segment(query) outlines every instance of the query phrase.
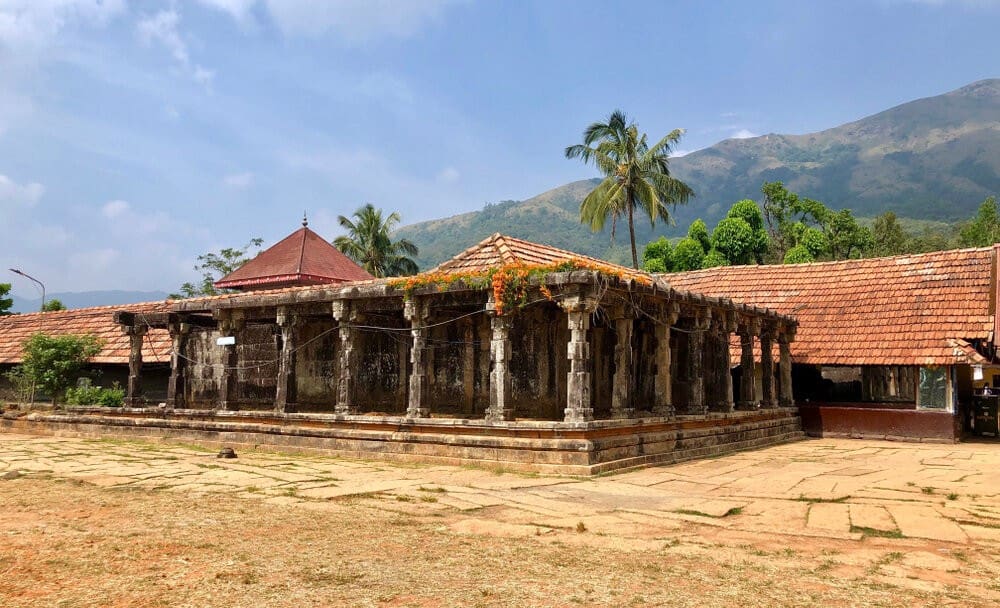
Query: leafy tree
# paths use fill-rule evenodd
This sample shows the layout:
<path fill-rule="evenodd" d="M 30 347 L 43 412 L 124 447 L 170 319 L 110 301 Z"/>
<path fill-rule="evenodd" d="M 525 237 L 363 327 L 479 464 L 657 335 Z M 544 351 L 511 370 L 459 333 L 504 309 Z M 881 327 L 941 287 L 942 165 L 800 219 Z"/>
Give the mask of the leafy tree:
<path fill-rule="evenodd" d="M 12 287 L 12 283 L 0 283 L 0 316 L 11 315 L 10 309 L 13 305 L 13 299 L 6 297 L 9 293 Z"/>
<path fill-rule="evenodd" d="M 57 311 L 66 310 L 66 306 L 58 299 L 53 298 L 45 302 L 45 303 L 41 308 L 41 312 L 50 312 Z"/>
<path fill-rule="evenodd" d="M 710 252 L 717 252 L 727 264 L 748 264 L 752 261 L 756 244 L 756 236 L 751 226 L 744 219 L 737 217 L 726 217 L 719 222 L 712 234 L 712 248 Z M 720 264 L 712 264 L 716 267 Z"/>
<path fill-rule="evenodd" d="M 706 253 L 702 246 L 698 241 L 691 237 L 684 237 L 677 245 L 674 250 L 672 258 L 674 271 L 682 271 L 695 270 L 701 268 Z"/>
<path fill-rule="evenodd" d="M 807 227 L 822 227 L 830 211 L 819 201 L 802 197 L 795 193 L 788 191 L 780 181 L 766 183 L 762 187 L 764 198 L 764 216 L 770 238 L 770 250 L 775 259 L 783 259 L 786 252 L 798 244 Z"/>
<path fill-rule="evenodd" d="M 662 258 L 651 258 L 644 260 L 643 270 L 650 273 L 664 273 L 669 271 L 669 269 Z"/>
<path fill-rule="evenodd" d="M 989 196 L 980 206 L 975 217 L 960 229 L 959 238 L 959 246 L 964 247 L 985 247 L 1000 241 L 1000 211 L 995 197 Z"/>
<path fill-rule="evenodd" d="M 701 245 L 703 252 L 707 253 L 711 248 L 712 246 L 710 234 L 704 221 L 700 218 L 693 221 L 688 230 L 687 236 L 695 240 Z"/>
<path fill-rule="evenodd" d="M 704 269 L 730 265 L 730 261 L 720 250 L 713 248 L 706 255 L 703 259 L 701 267 Z"/>
<path fill-rule="evenodd" d="M 832 258 L 836 260 L 847 259 L 858 257 L 866 250 L 870 248 L 873 237 L 871 230 L 858 224 L 850 209 L 843 209 L 839 211 L 827 213 L 823 225 L 829 241 L 829 251 Z"/>
<path fill-rule="evenodd" d="M 659 219 L 669 220 L 668 205 L 685 204 L 693 194 L 691 188 L 669 174 L 669 157 L 672 145 L 678 142 L 683 132 L 676 128 L 650 147 L 645 133 L 640 134 L 637 127 L 623 112 L 616 110 L 609 117 L 606 123 L 593 123 L 584 132 L 584 143 L 567 147 L 564 154 L 568 158 L 580 158 L 587 163 L 592 161 L 606 178 L 581 202 L 581 222 L 589 224 L 594 232 L 601 230 L 609 217 L 612 221 L 612 238 L 618 218 L 625 216 L 628 221 L 633 267 L 639 268 L 635 238 L 634 215 L 637 208 L 654 224 Z"/>
<path fill-rule="evenodd" d="M 260 238 L 252 238 L 250 242 L 241 248 L 224 248 L 217 253 L 211 252 L 197 257 L 200 263 L 193 268 L 202 273 L 202 280 L 197 284 L 186 282 L 180 288 L 180 293 L 169 294 L 169 298 L 174 299 L 217 295 L 226 291 L 215 288 L 214 282 L 236 270 L 258 254 L 264 240 Z M 256 249 L 251 256 L 249 253 L 251 249 Z"/>
<path fill-rule="evenodd" d="M 803 245 L 796 245 L 787 251 L 782 262 L 785 264 L 792 264 L 813 262 L 815 259 L 809 250 Z"/>
<path fill-rule="evenodd" d="M 54 403 L 78 376 L 89 359 L 101 351 L 102 343 L 95 335 L 71 335 L 50 336 L 43 333 L 35 333 L 23 343 L 23 356 L 21 368 L 24 376 L 52 397 Z"/>
<path fill-rule="evenodd" d="M 817 228 L 810 227 L 802 230 L 798 240 L 798 244 L 805 248 L 810 254 L 814 260 L 828 252 L 830 248 L 829 239 L 825 233 Z"/>
<path fill-rule="evenodd" d="M 907 252 L 907 236 L 894 212 L 889 211 L 875 218 L 872 229 L 872 246 L 870 250 L 872 255 L 878 257 L 902 254 Z"/>
<path fill-rule="evenodd" d="M 754 200 L 744 199 L 733 204 L 726 217 L 743 219 L 749 225 L 753 232 L 753 242 L 750 253 L 750 258 L 754 263 L 762 264 L 769 245 L 769 237 L 764 225 L 764 219 L 760 208 Z"/>
<path fill-rule="evenodd" d="M 394 227 L 402 219 L 396 211 L 383 218 L 383 211 L 368 203 L 353 213 L 353 220 L 344 216 L 338 216 L 338 222 L 349 234 L 335 238 L 333 243 L 337 248 L 355 261 L 373 276 L 378 277 L 412 275 L 418 272 L 417 264 L 408 256 L 417 256 L 419 252 L 417 247 L 407 239 L 392 240 L 391 233 Z"/>
<path fill-rule="evenodd" d="M 669 240 L 665 237 L 661 236 L 660 238 L 647 244 L 643 253 L 643 269 L 649 272 L 668 272 L 672 266 L 672 248 Z"/>

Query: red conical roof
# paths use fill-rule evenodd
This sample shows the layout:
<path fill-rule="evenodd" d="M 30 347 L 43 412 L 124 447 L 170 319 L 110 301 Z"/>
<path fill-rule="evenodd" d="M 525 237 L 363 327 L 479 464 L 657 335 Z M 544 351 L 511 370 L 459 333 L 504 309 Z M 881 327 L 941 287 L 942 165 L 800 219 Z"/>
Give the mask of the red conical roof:
<path fill-rule="evenodd" d="M 371 275 L 308 227 L 304 226 L 261 253 L 239 268 L 214 283 L 215 287 L 221 289 L 264 289 L 302 285 L 332 284 L 373 279 Z"/>

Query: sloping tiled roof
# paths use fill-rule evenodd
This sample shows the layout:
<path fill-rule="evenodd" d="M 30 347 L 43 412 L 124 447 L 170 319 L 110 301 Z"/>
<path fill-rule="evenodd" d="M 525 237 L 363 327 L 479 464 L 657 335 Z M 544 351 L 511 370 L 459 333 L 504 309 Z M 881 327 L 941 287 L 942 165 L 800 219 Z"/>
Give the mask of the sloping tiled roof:
<path fill-rule="evenodd" d="M 979 248 L 880 258 L 805 264 L 761 266 L 736 266 L 662 275 L 671 286 L 713 296 L 724 296 L 739 302 L 767 308 L 798 318 L 799 328 L 791 351 L 797 363 L 836 365 L 940 365 L 983 362 L 967 342 L 975 339 L 992 341 L 994 329 L 993 299 L 995 287 L 994 248 Z"/>
<path fill-rule="evenodd" d="M 496 233 L 464 251 L 430 271 L 447 273 L 480 272 L 506 264 L 544 265 L 576 260 L 583 261 L 593 266 L 627 278 L 638 278 L 651 279 L 650 274 L 588 256 Z"/>
<path fill-rule="evenodd" d="M 119 310 L 126 310 L 137 313 L 162 313 L 170 311 L 173 302 L 151 302 L 145 303 L 84 308 L 50 312 L 0 316 L 0 364 L 15 364 L 21 362 L 23 342 L 33 334 L 40 332 L 52 335 L 79 334 L 94 334 L 104 342 L 100 353 L 91 360 L 95 363 L 128 363 L 130 351 L 129 337 L 123 333 L 121 326 L 113 321 L 113 312 Z M 143 362 L 169 362 L 171 343 L 168 332 L 162 329 L 150 329 L 144 339 L 143 348 Z"/>
<path fill-rule="evenodd" d="M 222 289 L 244 288 L 263 289 L 292 285 L 306 285 L 327 284 L 372 279 L 371 275 L 307 226 L 303 227 L 261 253 L 238 269 L 215 282 L 216 287 Z"/>

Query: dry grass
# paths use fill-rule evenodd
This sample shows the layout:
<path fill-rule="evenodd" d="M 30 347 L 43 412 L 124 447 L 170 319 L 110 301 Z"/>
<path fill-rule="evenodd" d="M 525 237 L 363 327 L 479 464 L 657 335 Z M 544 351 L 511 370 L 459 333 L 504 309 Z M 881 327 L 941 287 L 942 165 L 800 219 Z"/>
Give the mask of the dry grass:
<path fill-rule="evenodd" d="M 533 537 L 512 537 L 457 534 L 448 525 L 462 515 L 428 508 L 397 511 L 410 505 L 385 496 L 287 505 L 227 495 L 200 496 L 160 491 L 103 489 L 85 484 L 31 476 L 0 483 L 0 606 L 38 607 L 113 606 L 278 606 L 846 606 L 993 605 L 986 580 L 974 587 L 954 583 L 997 560 L 984 552 L 967 555 L 961 572 L 933 591 L 905 583 L 912 575 L 890 576 L 905 563 L 905 548 L 872 547 L 865 543 L 913 542 L 880 538 L 841 546 L 834 541 L 798 546 L 791 556 L 779 539 L 741 546 L 731 539 L 712 538 L 713 529 L 664 544 L 661 550 L 624 550 L 592 543 L 600 537 L 569 530 Z M 879 555 L 876 568 L 867 568 L 850 554 L 854 546 Z"/>

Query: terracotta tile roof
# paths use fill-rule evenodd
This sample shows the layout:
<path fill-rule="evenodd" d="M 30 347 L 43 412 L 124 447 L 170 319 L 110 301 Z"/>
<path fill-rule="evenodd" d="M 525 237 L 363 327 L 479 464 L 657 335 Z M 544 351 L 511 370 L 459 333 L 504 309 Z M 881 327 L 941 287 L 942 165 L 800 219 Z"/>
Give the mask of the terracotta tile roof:
<path fill-rule="evenodd" d="M 307 226 L 303 227 L 264 251 L 242 266 L 214 283 L 219 289 L 244 288 L 262 289 L 292 285 L 308 285 L 327 284 L 372 279 L 371 275 Z"/>
<path fill-rule="evenodd" d="M 505 264 L 544 265 L 574 260 L 579 260 L 612 273 L 629 278 L 642 278 L 648 281 L 652 277 L 647 273 L 577 253 L 496 233 L 477 244 L 467 249 L 429 272 L 459 273 L 464 272 L 481 272 Z"/>
<path fill-rule="evenodd" d="M 737 266 L 662 275 L 671 286 L 770 309 L 798 318 L 799 328 L 792 350 L 795 362 L 834 365 L 937 365 L 981 362 L 982 357 L 967 343 L 974 339 L 993 341 L 994 321 L 991 305 L 995 283 L 993 279 L 994 248 L 979 248 L 892 257 L 805 264 L 762 266 Z"/>
<path fill-rule="evenodd" d="M 150 302 L 135 304 L 93 307 L 51 312 L 12 315 L 0 317 L 0 365 L 21 363 L 22 343 L 34 333 L 41 332 L 52 335 L 79 334 L 94 334 L 105 342 L 100 353 L 91 360 L 95 363 L 128 363 L 130 351 L 129 338 L 113 320 L 113 313 L 118 310 L 126 310 L 138 313 L 155 313 L 170 312 L 173 302 Z M 148 332 L 143 345 L 143 362 L 169 362 L 171 343 L 167 330 L 154 330 Z"/>

